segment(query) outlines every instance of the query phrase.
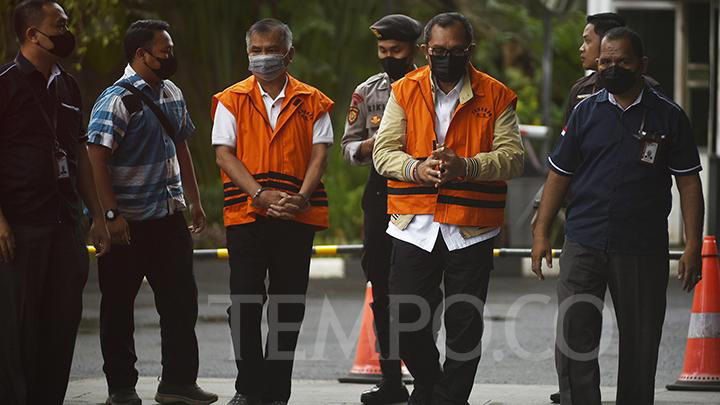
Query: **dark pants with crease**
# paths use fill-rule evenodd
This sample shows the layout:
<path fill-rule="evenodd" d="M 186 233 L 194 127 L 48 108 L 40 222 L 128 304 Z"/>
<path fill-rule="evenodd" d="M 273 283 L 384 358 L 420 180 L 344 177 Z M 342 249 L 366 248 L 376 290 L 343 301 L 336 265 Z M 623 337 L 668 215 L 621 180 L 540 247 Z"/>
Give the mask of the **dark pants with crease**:
<path fill-rule="evenodd" d="M 11 226 L 16 241 L 15 258 L 11 263 L 0 263 L 0 364 L 0 397 L 5 405 L 62 405 L 65 396 L 82 309 L 82 292 L 88 277 L 88 258 L 84 234 L 79 226 L 66 224 L 51 225 L 24 225 Z"/>
<path fill-rule="evenodd" d="M 138 379 L 138 372 L 135 367 L 136 357 L 134 341 L 134 301 L 145 277 L 152 288 L 160 320 L 162 357 L 162 380 L 171 384 L 190 385 L 196 383 L 199 361 L 195 327 L 198 314 L 198 293 L 193 270 L 193 251 L 192 240 L 182 213 L 178 213 L 163 218 L 137 222 L 130 222 L 131 246 L 113 245 L 109 254 L 98 259 L 99 282 L 102 295 L 100 315 L 100 340 L 109 392 L 134 387 Z"/>
<path fill-rule="evenodd" d="M 483 309 L 487 294 L 490 274 L 493 267 L 493 239 L 452 251 L 448 250 L 440 234 L 431 253 L 398 239 L 393 239 L 392 269 L 390 278 L 391 314 L 397 315 L 399 324 L 393 324 L 399 332 L 399 354 L 415 380 L 415 388 L 432 395 L 432 404 L 450 404 L 465 405 L 472 389 L 480 357 L 483 328 Z M 446 335 L 447 357 L 441 369 L 439 361 L 439 354 L 433 335 L 433 328 L 430 318 L 420 329 L 408 326 L 418 321 L 422 315 L 418 305 L 404 303 L 409 296 L 422 300 L 427 309 L 438 308 L 444 299 L 439 288 L 442 281 L 444 287 L 445 301 L 444 316 Z M 419 330 L 403 332 L 403 325 Z"/>
<path fill-rule="evenodd" d="M 291 380 L 296 346 L 305 311 L 305 299 L 309 278 L 309 268 L 315 231 L 313 227 L 298 222 L 259 217 L 255 222 L 227 227 L 227 240 L 231 272 L 230 276 L 231 306 L 228 310 L 231 332 L 238 374 L 235 385 L 238 393 L 267 402 L 288 401 L 291 393 Z M 263 307 L 267 300 L 268 333 L 264 351 L 262 345 L 261 326 Z M 268 280 L 267 290 L 265 282 L 267 276 Z"/>
<path fill-rule="evenodd" d="M 602 326 L 602 303 L 608 288 L 613 301 L 619 331 L 619 360 L 616 405 L 651 405 L 654 401 L 655 378 L 658 354 L 666 307 L 666 293 L 669 276 L 669 257 L 666 249 L 651 255 L 636 255 L 606 252 L 584 246 L 566 239 L 560 260 L 560 277 L 557 287 L 558 298 L 560 307 L 558 316 L 556 350 L 556 363 L 561 393 L 561 405 L 601 405 L 599 364 L 597 358 Z"/>
<path fill-rule="evenodd" d="M 402 377 L 400 358 L 390 358 L 390 334 L 389 289 L 390 263 L 392 248 L 392 239 L 386 232 L 389 223 L 390 217 L 387 213 L 387 194 L 386 179 L 382 177 L 372 168 L 363 196 L 362 205 L 364 217 L 363 251 L 361 261 L 362 268 L 367 280 L 371 283 L 373 299 L 372 307 L 377 345 L 376 349 L 380 356 L 379 362 L 384 379 L 392 381 L 400 381 Z"/>

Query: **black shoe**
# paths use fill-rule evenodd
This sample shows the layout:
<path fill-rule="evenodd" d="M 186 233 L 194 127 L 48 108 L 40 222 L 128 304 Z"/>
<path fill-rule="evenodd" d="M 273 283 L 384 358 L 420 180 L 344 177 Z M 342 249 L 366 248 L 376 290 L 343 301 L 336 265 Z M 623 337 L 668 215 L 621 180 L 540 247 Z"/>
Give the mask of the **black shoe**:
<path fill-rule="evenodd" d="M 550 395 L 550 401 L 555 404 L 559 404 L 561 403 L 561 399 L 560 392 L 557 392 Z"/>
<path fill-rule="evenodd" d="M 214 403 L 218 400 L 218 396 L 215 394 L 207 392 L 200 388 L 197 384 L 187 385 L 184 386 L 161 382 L 155 396 L 155 401 L 161 404 L 171 403 L 176 404 L 199 405 L 205 405 Z"/>
<path fill-rule="evenodd" d="M 360 400 L 363 404 L 370 405 L 384 405 L 404 402 L 408 401 L 409 395 L 407 390 L 401 380 L 393 381 L 383 379 L 380 383 L 371 389 L 366 391 L 361 394 Z"/>
<path fill-rule="evenodd" d="M 432 397 L 432 391 L 419 387 L 416 384 L 413 391 L 408 400 L 407 405 L 430 405 Z"/>
<path fill-rule="evenodd" d="M 115 390 L 109 394 L 109 396 L 105 403 L 107 405 L 141 405 L 142 401 L 137 394 L 135 388 L 129 388 L 123 389 Z"/>
<path fill-rule="evenodd" d="M 260 401 L 257 399 L 253 399 L 249 397 L 239 393 L 236 393 L 234 396 L 227 405 L 260 405 Z"/>

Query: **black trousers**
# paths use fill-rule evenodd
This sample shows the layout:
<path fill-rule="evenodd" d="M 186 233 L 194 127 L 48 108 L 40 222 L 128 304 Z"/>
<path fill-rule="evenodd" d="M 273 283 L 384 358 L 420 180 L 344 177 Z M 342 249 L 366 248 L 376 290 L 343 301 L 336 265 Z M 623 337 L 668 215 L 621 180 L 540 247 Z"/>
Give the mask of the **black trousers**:
<path fill-rule="evenodd" d="M 15 259 L 10 263 L 0 263 L 0 363 L 0 397 L 6 405 L 62 405 L 65 396 L 82 309 L 82 292 L 88 277 L 88 258 L 84 234 L 78 226 L 60 224 L 43 226 L 12 226 L 16 242 Z"/>
<path fill-rule="evenodd" d="M 610 253 L 586 247 L 566 239 L 560 262 L 560 277 L 557 287 L 559 309 L 556 348 L 556 364 L 563 405 L 601 405 L 599 364 L 597 359 L 602 326 L 602 306 L 606 290 L 609 289 L 614 305 L 619 331 L 619 361 L 616 405 L 651 405 L 654 401 L 655 376 L 659 348 L 666 307 L 666 293 L 669 276 L 669 259 L 667 250 L 651 255 L 634 255 Z"/>
<path fill-rule="evenodd" d="M 488 289 L 489 278 L 493 265 L 493 239 L 449 252 L 440 234 L 437 241 L 432 252 L 425 251 L 413 245 L 397 239 L 393 239 L 392 269 L 390 278 L 391 314 L 397 314 L 399 324 L 395 324 L 399 333 L 399 353 L 415 380 L 415 388 L 428 392 L 432 391 L 432 404 L 466 404 L 472 388 L 480 357 L 483 328 L 483 311 Z M 421 321 L 422 313 L 418 305 L 404 302 L 415 297 L 426 303 L 429 310 L 439 307 L 443 300 L 442 292 L 439 288 L 442 281 L 444 286 L 445 306 L 444 310 L 447 356 L 441 370 L 439 359 L 439 352 L 436 346 L 430 319 L 414 331 L 403 331 L 403 326 Z"/>
<path fill-rule="evenodd" d="M 361 261 L 363 272 L 372 286 L 373 301 L 371 307 L 373 313 L 377 346 L 376 350 L 380 355 L 380 366 L 385 379 L 397 381 L 402 378 L 401 366 L 399 358 L 390 358 L 390 337 L 389 286 L 390 264 L 392 248 L 392 239 L 386 232 L 390 217 L 387 213 L 387 201 L 386 180 L 377 174 L 373 167 L 365 189 L 362 204 L 364 215 L 363 251 Z"/>
<path fill-rule="evenodd" d="M 310 261 L 315 230 L 311 226 L 296 222 L 259 217 L 255 222 L 227 227 L 227 240 L 231 272 L 230 276 L 231 306 L 228 310 L 231 332 L 238 374 L 235 385 L 237 392 L 268 402 L 289 400 L 294 356 L 300 329 L 305 314 L 305 296 L 308 286 Z M 263 305 L 267 302 L 268 332 L 265 351 L 262 346 L 261 326 Z M 267 290 L 265 282 L 267 276 L 268 280 Z"/>
<path fill-rule="evenodd" d="M 100 314 L 100 335 L 105 374 L 110 392 L 135 386 L 139 375 L 134 365 L 137 360 L 134 342 L 134 302 L 144 277 L 153 289 L 157 311 L 160 316 L 162 354 L 162 380 L 173 384 L 186 385 L 194 384 L 197 378 L 199 360 L 195 328 L 198 312 L 198 293 L 193 271 L 193 251 L 192 240 L 181 212 L 164 218 L 130 223 L 131 246 L 113 245 L 110 253 L 98 259 L 100 289 L 102 294 Z"/>

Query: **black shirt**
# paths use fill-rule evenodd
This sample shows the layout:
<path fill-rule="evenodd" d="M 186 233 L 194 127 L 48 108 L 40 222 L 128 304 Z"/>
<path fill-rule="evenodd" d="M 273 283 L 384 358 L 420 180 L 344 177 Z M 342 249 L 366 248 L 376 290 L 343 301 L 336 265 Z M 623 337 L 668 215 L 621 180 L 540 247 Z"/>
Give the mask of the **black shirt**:
<path fill-rule="evenodd" d="M 565 230 L 568 239 L 587 246 L 612 252 L 643 254 L 668 250 L 668 217 L 671 207 L 672 176 L 694 175 L 702 169 L 688 118 L 680 107 L 646 85 L 640 101 L 623 112 L 620 107 L 611 103 L 605 89 L 585 99 L 574 109 L 558 146 L 548 160 L 553 171 L 564 176 L 572 176 L 569 205 Z M 642 126 L 646 135 L 638 140 L 638 131 Z"/>
<path fill-rule="evenodd" d="M 76 188 L 78 144 L 85 141 L 82 120 L 82 108 L 80 92 L 75 80 L 58 66 L 54 67 L 49 82 L 20 52 L 13 62 L 0 67 L 0 206 L 9 224 L 34 224 L 75 223 L 79 219 L 81 205 Z M 68 154 L 69 179 L 58 179 L 55 140 L 57 136 L 57 145 Z M 51 125 L 54 120 L 57 128 L 54 134 Z M 48 119 L 42 114 L 44 109 Z"/>

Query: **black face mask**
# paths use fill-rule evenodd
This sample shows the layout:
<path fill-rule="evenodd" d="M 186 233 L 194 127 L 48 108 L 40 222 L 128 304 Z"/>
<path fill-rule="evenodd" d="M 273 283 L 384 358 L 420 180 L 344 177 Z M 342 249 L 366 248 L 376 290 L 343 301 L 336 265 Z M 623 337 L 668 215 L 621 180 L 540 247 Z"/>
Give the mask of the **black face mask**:
<path fill-rule="evenodd" d="M 65 58 L 69 56 L 73 51 L 75 47 L 76 40 L 74 35 L 70 31 L 66 31 L 62 34 L 58 35 L 49 36 L 45 34 L 38 30 L 38 32 L 45 36 L 53 43 L 54 47 L 48 50 L 43 47 L 46 51 L 60 58 Z"/>
<path fill-rule="evenodd" d="M 161 64 L 159 69 L 154 69 L 149 66 L 147 67 L 161 80 L 166 80 L 171 77 L 176 73 L 178 66 L 178 62 L 175 55 L 170 55 L 168 58 L 162 59 L 155 56 L 147 50 L 145 51 Z"/>
<path fill-rule="evenodd" d="M 465 74 L 469 56 L 465 55 L 457 56 L 450 54 L 446 56 L 430 56 L 431 62 L 431 71 L 435 79 L 445 83 L 456 83 Z"/>
<path fill-rule="evenodd" d="M 615 65 L 599 72 L 600 82 L 603 86 L 609 92 L 615 95 L 625 93 L 631 89 L 635 85 L 637 78 L 636 73 L 630 70 Z"/>
<path fill-rule="evenodd" d="M 386 57 L 379 60 L 384 70 L 388 75 L 393 82 L 401 78 L 412 69 L 412 60 L 408 59 L 400 59 L 392 57 Z"/>

